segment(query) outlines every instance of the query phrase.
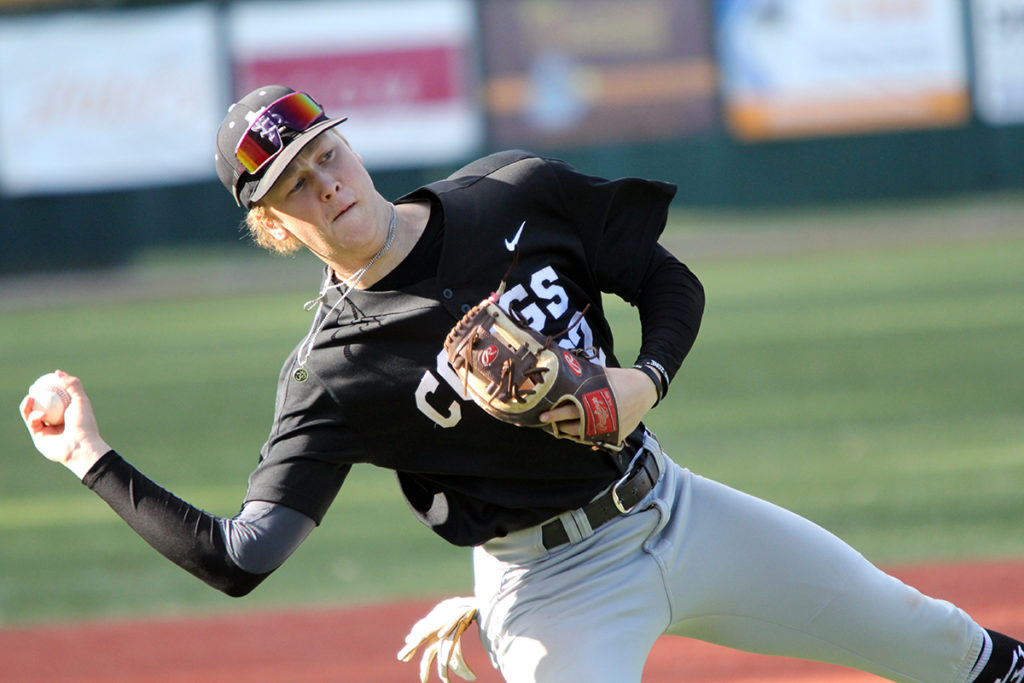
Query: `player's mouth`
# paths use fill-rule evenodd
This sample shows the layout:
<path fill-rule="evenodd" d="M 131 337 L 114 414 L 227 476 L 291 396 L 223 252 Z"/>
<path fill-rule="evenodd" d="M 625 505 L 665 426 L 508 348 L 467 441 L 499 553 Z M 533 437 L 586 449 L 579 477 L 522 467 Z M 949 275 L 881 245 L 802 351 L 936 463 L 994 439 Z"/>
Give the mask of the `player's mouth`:
<path fill-rule="evenodd" d="M 352 202 L 341 209 L 338 214 L 334 217 L 333 222 L 336 222 L 342 218 L 355 204 L 355 202 Z"/>

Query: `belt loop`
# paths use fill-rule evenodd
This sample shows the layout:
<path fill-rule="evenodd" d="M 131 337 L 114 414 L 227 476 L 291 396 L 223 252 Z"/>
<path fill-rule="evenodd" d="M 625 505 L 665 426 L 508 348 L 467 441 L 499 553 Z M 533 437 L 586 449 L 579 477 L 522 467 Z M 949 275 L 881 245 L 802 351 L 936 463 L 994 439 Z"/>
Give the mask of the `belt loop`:
<path fill-rule="evenodd" d="M 577 543 L 592 535 L 593 531 L 584 511 L 581 507 L 561 514 L 553 522 L 559 525 L 564 531 L 567 541 L 562 542 Z"/>
<path fill-rule="evenodd" d="M 565 512 L 540 526 L 543 546 L 550 550 L 566 543 L 575 543 L 589 537 L 600 527 L 614 518 L 627 514 L 635 508 L 656 486 L 661 471 L 661 452 L 656 440 L 652 437 L 651 441 L 645 441 L 645 446 L 637 451 L 624 474 L 599 496 L 581 508 Z"/>
<path fill-rule="evenodd" d="M 571 512 L 572 519 L 580 535 L 580 541 L 592 535 L 594 532 L 589 519 L 584 509 L 583 508 L 579 508 L 572 511 Z"/>

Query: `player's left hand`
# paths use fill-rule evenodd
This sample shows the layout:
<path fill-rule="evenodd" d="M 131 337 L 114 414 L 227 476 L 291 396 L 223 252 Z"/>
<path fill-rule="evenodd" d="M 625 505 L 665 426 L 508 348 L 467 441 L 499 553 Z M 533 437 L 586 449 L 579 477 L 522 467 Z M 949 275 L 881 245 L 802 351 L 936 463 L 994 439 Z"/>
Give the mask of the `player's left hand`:
<path fill-rule="evenodd" d="M 624 436 L 629 435 L 639 425 L 643 418 L 657 402 L 658 395 L 657 390 L 649 377 L 642 371 L 632 368 L 622 368 L 608 367 L 606 372 L 609 383 L 615 396 L 618 411 L 619 433 Z M 544 423 L 558 422 L 562 431 L 579 434 L 581 427 L 579 410 L 575 404 L 568 403 L 540 414 L 539 419 Z"/>

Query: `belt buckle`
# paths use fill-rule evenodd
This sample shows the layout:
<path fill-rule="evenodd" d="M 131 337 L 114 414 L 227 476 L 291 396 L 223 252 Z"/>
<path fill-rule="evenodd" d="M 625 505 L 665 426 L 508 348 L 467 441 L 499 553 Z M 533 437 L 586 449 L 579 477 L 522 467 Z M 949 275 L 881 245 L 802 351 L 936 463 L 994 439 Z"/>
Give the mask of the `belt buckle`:
<path fill-rule="evenodd" d="M 623 480 L 621 479 L 616 481 L 614 486 L 611 487 L 611 502 L 615 504 L 615 509 L 621 512 L 625 515 L 629 514 L 636 506 L 632 504 L 628 509 L 623 503 L 622 499 L 618 498 L 618 484 Z"/>
<path fill-rule="evenodd" d="M 637 463 L 626 472 L 620 479 L 616 481 L 611 490 L 611 495 L 612 501 L 617 510 L 622 514 L 627 514 L 635 508 L 636 502 L 627 508 L 623 503 L 619 495 L 619 487 L 625 485 L 629 479 L 637 475 L 642 469 L 639 465 L 639 458 Z"/>
<path fill-rule="evenodd" d="M 637 456 L 625 474 L 612 486 L 611 493 L 612 502 L 618 511 L 622 514 L 627 514 L 633 510 L 640 501 L 639 500 L 627 508 L 623 503 L 619 495 L 619 487 L 625 485 L 628 480 L 645 472 L 645 468 L 643 464 L 645 457 L 653 457 L 653 453 L 644 447 L 639 451 Z"/>

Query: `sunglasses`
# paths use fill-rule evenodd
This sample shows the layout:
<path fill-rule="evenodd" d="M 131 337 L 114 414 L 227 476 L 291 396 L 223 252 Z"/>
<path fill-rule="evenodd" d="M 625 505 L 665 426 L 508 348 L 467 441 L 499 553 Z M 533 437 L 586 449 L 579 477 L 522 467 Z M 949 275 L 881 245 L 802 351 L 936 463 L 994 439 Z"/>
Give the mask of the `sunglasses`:
<path fill-rule="evenodd" d="M 251 174 L 259 171 L 277 156 L 284 148 L 279 128 L 283 126 L 298 132 L 303 132 L 314 122 L 324 116 L 324 110 L 308 94 L 295 92 L 284 96 L 270 104 L 260 115 L 255 118 L 243 134 L 235 150 L 235 157 L 244 169 Z"/>

